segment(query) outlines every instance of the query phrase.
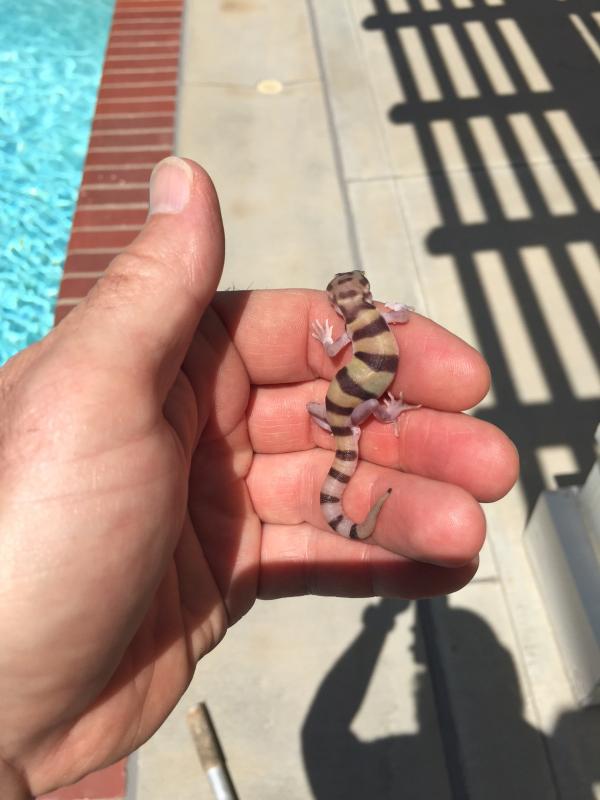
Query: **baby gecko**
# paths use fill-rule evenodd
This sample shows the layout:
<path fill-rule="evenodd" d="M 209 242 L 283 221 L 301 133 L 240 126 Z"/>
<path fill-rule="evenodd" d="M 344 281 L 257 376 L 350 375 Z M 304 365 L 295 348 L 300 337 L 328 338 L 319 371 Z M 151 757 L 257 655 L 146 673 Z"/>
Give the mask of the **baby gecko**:
<path fill-rule="evenodd" d="M 357 466 L 360 426 L 371 414 L 382 423 L 395 423 L 402 412 L 420 407 L 403 403 L 402 394 L 397 399 L 389 392 L 381 405 L 378 401 L 392 383 L 398 366 L 398 346 L 388 324 L 407 323 L 411 307 L 396 303 L 386 305 L 387 311 L 381 314 L 374 305 L 369 283 L 361 270 L 336 274 L 327 287 L 327 296 L 335 311 L 345 320 L 345 332 L 334 341 L 332 336 L 333 328 L 327 319 L 324 323 L 313 321 L 312 336 L 321 342 L 328 355 L 333 357 L 352 341 L 353 357 L 348 364 L 340 369 L 331 382 L 327 392 L 325 403 L 310 402 L 306 408 L 317 424 L 335 437 L 335 458 L 320 492 L 320 503 L 325 518 L 331 528 L 343 536 L 355 539 L 365 539 L 371 535 L 375 527 L 377 516 L 392 490 L 388 489 L 375 503 L 362 523 L 355 523 L 342 512 L 342 495 Z"/>

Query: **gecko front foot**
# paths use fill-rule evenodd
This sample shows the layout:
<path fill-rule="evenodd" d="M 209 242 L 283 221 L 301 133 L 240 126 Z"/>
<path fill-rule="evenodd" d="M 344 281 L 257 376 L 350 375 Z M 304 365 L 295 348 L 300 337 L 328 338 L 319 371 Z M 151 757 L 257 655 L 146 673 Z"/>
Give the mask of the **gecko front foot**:
<path fill-rule="evenodd" d="M 312 323 L 312 329 L 311 333 L 312 337 L 316 339 L 325 347 L 333 344 L 333 327 L 329 322 L 329 320 L 325 320 L 323 323 L 318 320 L 314 320 Z"/>
<path fill-rule="evenodd" d="M 385 302 L 384 306 L 392 311 L 410 311 L 414 310 L 414 307 L 409 305 L 394 301 L 395 302 Z"/>
<path fill-rule="evenodd" d="M 318 340 L 323 346 L 327 354 L 332 358 L 336 356 L 340 351 L 344 347 L 350 342 L 350 337 L 345 330 L 335 341 L 333 338 L 333 327 L 327 319 L 323 323 L 317 320 L 312 322 L 312 329 L 311 333 L 312 337 Z"/>
<path fill-rule="evenodd" d="M 408 321 L 410 312 L 415 309 L 411 306 L 397 302 L 387 302 L 383 305 L 390 311 L 384 312 L 383 316 L 389 324 L 401 324 Z"/>

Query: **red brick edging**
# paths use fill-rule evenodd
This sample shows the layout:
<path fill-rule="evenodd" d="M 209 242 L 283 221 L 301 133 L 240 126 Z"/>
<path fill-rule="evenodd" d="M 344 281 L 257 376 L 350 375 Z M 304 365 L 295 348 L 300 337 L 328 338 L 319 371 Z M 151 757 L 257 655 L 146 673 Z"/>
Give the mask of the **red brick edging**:
<path fill-rule="evenodd" d="M 116 0 L 112 24 L 79 197 L 74 217 L 61 286 L 55 312 L 55 321 L 59 322 L 89 290 L 115 254 L 132 240 L 145 220 L 147 209 L 148 180 L 153 166 L 161 159 L 172 153 L 180 44 L 184 0 Z"/>
<path fill-rule="evenodd" d="M 115 254 L 132 240 L 144 222 L 147 213 L 148 179 L 155 163 L 173 152 L 175 110 L 181 31 L 184 0 L 116 0 L 81 188 L 74 217 L 61 286 L 55 312 L 55 323 L 59 322 L 90 289 Z M 118 763 L 92 774 L 75 784 L 45 795 L 38 800 L 120 800 L 126 796 L 126 758 Z"/>

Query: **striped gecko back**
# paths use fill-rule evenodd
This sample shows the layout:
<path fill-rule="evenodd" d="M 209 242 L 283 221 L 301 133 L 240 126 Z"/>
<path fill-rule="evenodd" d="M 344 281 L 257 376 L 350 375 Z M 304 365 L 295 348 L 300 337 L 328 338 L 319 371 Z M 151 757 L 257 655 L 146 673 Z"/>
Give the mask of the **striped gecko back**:
<path fill-rule="evenodd" d="M 398 349 L 396 341 L 386 321 L 374 305 L 368 281 L 362 272 L 356 270 L 336 275 L 327 287 L 328 298 L 335 309 L 344 319 L 347 333 L 352 342 L 353 354 L 351 361 L 336 374 L 329 387 L 325 401 L 326 417 L 336 442 L 335 459 L 321 490 L 320 501 L 325 518 L 332 529 L 345 536 L 362 539 L 368 537 L 374 529 L 377 516 L 391 489 L 376 502 L 363 522 L 357 525 L 343 513 L 341 501 L 344 490 L 356 468 L 358 456 L 358 440 L 360 429 L 352 423 L 351 415 L 362 403 L 379 399 L 393 382 L 398 364 Z"/>

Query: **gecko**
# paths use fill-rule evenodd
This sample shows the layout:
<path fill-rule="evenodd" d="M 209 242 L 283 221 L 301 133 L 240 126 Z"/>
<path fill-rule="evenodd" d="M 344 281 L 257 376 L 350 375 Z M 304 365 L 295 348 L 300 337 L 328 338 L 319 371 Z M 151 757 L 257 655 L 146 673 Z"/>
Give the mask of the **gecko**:
<path fill-rule="evenodd" d="M 328 299 L 333 308 L 344 320 L 345 330 L 334 342 L 333 327 L 328 320 L 313 322 L 311 335 L 320 342 L 329 356 L 334 358 L 347 344 L 352 343 L 353 358 L 336 373 L 328 388 L 325 403 L 310 402 L 306 407 L 310 415 L 319 426 L 335 437 L 335 458 L 320 491 L 320 506 L 330 528 L 343 536 L 353 539 L 367 539 L 373 532 L 379 512 L 392 491 L 391 487 L 375 502 L 364 521 L 358 524 L 345 515 L 342 506 L 342 495 L 357 467 L 360 426 L 371 414 L 382 423 L 394 423 L 397 436 L 397 418 L 404 412 L 421 406 L 404 404 L 402 394 L 397 398 L 390 393 L 379 402 L 394 380 L 399 360 L 398 344 L 388 325 L 408 322 L 411 307 L 398 303 L 386 303 L 387 312 L 381 313 L 374 305 L 369 283 L 362 270 L 355 270 L 334 275 L 326 289 Z"/>

